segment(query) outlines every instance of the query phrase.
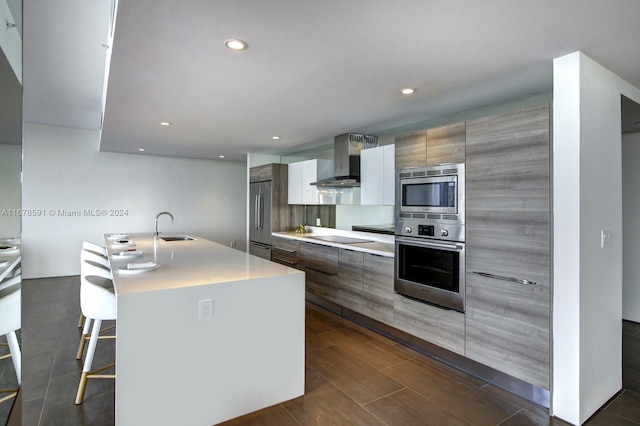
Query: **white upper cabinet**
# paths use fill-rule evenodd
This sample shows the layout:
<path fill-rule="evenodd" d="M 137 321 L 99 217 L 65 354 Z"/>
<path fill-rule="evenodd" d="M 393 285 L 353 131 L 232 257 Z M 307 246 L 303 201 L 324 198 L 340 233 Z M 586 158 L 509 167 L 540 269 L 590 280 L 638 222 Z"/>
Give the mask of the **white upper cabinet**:
<path fill-rule="evenodd" d="M 366 149 L 361 152 L 361 205 L 387 205 L 391 206 L 395 204 L 395 145 L 392 144 L 374 148 Z"/>
<path fill-rule="evenodd" d="M 318 188 L 310 183 L 333 176 L 333 161 L 329 160 L 315 159 L 288 164 L 288 204 L 321 204 Z"/>

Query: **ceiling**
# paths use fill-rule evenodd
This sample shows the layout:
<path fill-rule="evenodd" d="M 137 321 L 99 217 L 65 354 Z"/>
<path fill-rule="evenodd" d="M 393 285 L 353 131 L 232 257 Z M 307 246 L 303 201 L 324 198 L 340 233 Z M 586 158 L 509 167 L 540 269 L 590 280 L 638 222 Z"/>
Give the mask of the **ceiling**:
<path fill-rule="evenodd" d="M 105 65 L 110 48 L 110 65 L 100 149 L 109 151 L 163 155 L 244 161 L 246 153 L 284 154 L 333 142 L 333 136 L 347 132 L 377 133 L 469 109 L 552 89 L 552 59 L 580 50 L 635 86 L 640 88 L 640 28 L 637 24 L 640 8 L 638 0 L 488 0 L 436 0 L 285 0 L 185 1 L 151 0 L 119 0 L 113 44 L 108 47 L 111 0 L 32 0 L 24 4 L 24 118 L 26 122 L 93 130 L 101 128 Z M 250 47 L 241 53 L 227 50 L 222 44 L 228 38 L 242 38 Z M 406 86 L 417 90 L 412 96 L 402 96 L 399 91 Z M 162 121 L 172 122 L 172 126 L 159 126 Z"/>

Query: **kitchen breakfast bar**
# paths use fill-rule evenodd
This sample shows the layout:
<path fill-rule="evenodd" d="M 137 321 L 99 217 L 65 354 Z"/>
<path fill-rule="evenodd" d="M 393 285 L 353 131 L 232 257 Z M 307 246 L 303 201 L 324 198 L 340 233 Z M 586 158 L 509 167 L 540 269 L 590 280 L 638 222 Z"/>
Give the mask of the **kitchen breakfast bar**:
<path fill-rule="evenodd" d="M 304 394 L 304 340 L 305 290 L 304 273 L 195 236 L 190 239 L 155 237 L 148 233 L 124 235 L 118 240 L 105 236 L 111 264 L 117 301 L 116 374 L 116 425 L 148 424 L 161 425 L 212 425 Z M 127 269 L 129 263 L 132 267 L 149 262 L 157 263 L 157 269 Z M 124 253 L 135 248 L 137 256 Z"/>

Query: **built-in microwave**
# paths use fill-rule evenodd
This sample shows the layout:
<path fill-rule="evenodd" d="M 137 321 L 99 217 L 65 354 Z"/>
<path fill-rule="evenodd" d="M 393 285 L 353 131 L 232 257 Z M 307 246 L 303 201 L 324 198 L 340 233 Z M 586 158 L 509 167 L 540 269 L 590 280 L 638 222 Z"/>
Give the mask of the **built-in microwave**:
<path fill-rule="evenodd" d="M 465 221 L 465 163 L 459 163 L 417 168 L 408 168 L 397 171 L 396 182 L 396 225 L 407 223 L 439 222 L 454 225 L 464 225 Z M 396 235 L 406 235 L 402 229 L 396 229 Z M 464 236 L 460 239 L 464 242 Z"/>

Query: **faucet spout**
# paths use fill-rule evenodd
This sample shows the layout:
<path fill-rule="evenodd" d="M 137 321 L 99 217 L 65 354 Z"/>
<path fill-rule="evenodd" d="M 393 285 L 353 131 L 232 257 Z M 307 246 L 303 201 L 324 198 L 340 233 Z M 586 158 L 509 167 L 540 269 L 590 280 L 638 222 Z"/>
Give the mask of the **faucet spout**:
<path fill-rule="evenodd" d="M 174 218 L 172 214 L 168 212 L 164 211 L 159 213 L 158 213 L 155 218 L 155 231 L 153 235 L 156 236 L 160 235 L 159 234 L 158 229 L 158 218 L 163 215 L 167 215 L 171 217 L 171 222 L 174 223 Z"/>

